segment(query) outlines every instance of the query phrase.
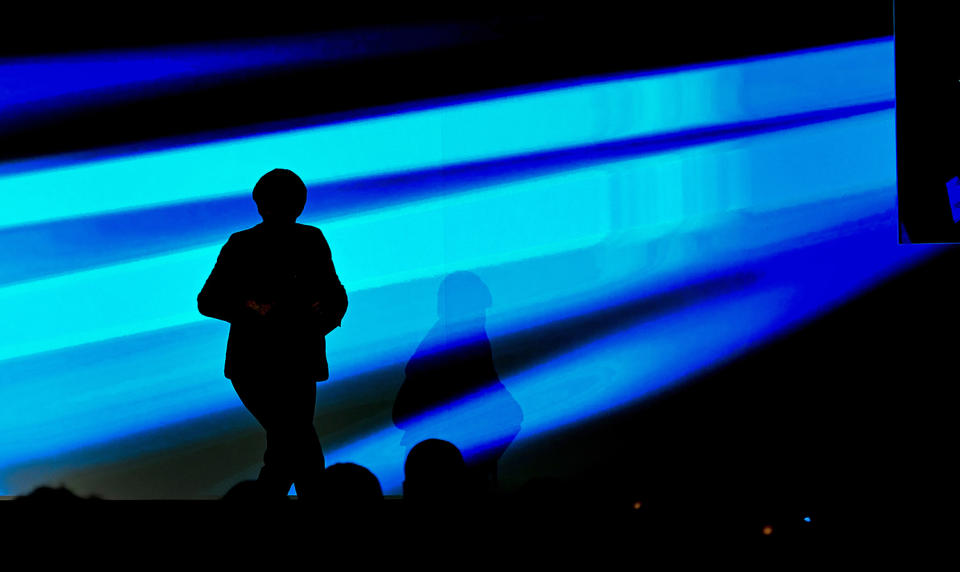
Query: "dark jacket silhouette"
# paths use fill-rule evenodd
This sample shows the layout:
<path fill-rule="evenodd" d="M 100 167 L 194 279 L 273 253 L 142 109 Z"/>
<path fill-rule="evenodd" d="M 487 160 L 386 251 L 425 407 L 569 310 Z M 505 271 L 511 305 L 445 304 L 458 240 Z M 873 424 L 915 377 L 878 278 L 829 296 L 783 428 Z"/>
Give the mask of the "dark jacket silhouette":
<path fill-rule="evenodd" d="M 263 223 L 232 235 L 223 247 L 214 268 L 198 296 L 198 308 L 201 314 L 231 323 L 224 373 L 231 380 L 240 400 L 266 431 L 267 447 L 255 489 L 267 498 L 284 499 L 292 484 L 296 484 L 298 496 L 305 499 L 320 499 L 325 458 L 313 423 L 316 397 L 316 382 L 329 378 L 324 336 L 339 326 L 347 308 L 347 295 L 334 270 L 329 247 L 320 229 L 296 223 L 306 204 L 308 188 L 294 172 L 276 168 L 259 179 L 252 193 Z"/>
<path fill-rule="evenodd" d="M 329 378 L 324 336 L 339 326 L 347 308 L 347 295 L 334 269 L 329 247 L 321 231 L 314 227 L 297 223 L 266 221 L 252 228 L 234 233 L 223 247 L 215 266 L 198 297 L 198 309 L 204 315 L 229 322 L 231 326 L 227 346 L 224 375 L 228 378 L 269 375 L 299 378 L 308 377 L 315 381 L 323 381 Z M 264 315 L 256 308 L 270 308 Z"/>

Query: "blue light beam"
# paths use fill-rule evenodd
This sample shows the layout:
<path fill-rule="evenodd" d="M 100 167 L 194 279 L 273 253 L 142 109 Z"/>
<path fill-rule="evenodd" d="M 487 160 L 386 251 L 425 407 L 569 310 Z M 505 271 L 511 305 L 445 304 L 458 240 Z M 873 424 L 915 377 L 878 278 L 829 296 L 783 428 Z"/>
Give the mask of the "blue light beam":
<path fill-rule="evenodd" d="M 33 170 L 29 162 L 9 164 L 0 169 L 0 191 L 8 207 L 0 212 L 0 228 L 104 213 L 245 194 L 260 175 L 280 165 L 297 172 L 308 185 L 445 166 L 705 127 L 732 124 L 802 112 L 894 100 L 893 41 L 884 40 L 776 57 L 631 76 L 525 93 L 514 93 L 485 100 L 167 150 L 64 165 Z"/>

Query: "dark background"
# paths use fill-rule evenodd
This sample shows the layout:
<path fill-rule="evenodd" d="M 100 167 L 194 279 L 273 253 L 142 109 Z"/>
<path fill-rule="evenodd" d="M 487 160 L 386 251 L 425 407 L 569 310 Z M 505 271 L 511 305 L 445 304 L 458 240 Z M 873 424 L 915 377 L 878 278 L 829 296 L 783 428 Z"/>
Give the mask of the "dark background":
<path fill-rule="evenodd" d="M 755 522 L 814 513 L 823 526 L 839 531 L 893 527 L 909 508 L 941 508 L 949 437 L 957 432 L 950 411 L 952 335 L 956 321 L 954 276 L 958 255 L 951 249 L 917 269 L 897 277 L 804 328 L 662 396 L 588 425 L 570 428 L 523 452 L 531 461 L 592 484 L 595 491 L 626 491 L 673 515 L 707 507 L 719 516 Z M 0 160 L 187 136 L 218 137 L 217 133 L 325 114 L 581 76 L 735 58 L 893 35 L 893 5 L 888 2 L 794 2 L 739 6 L 675 2 L 573 12 L 378 13 L 357 9 L 222 14 L 157 8 L 148 18 L 133 15 L 61 14 L 55 23 L 21 15 L 7 19 L 0 37 L 0 50 L 6 56 L 116 49 L 265 36 L 303 34 L 358 27 L 466 18 L 486 22 L 502 35 L 498 42 L 447 51 L 322 67 L 322 73 L 280 72 L 266 78 L 239 78 L 162 97 L 146 94 L 125 106 L 92 107 L 68 115 L 48 114 L 11 119 L 0 136 Z M 954 53 L 946 35 L 901 33 L 931 24 L 930 14 L 898 15 L 897 65 L 900 208 L 912 239 L 951 237 L 939 214 L 912 217 L 935 200 L 912 191 L 950 173 L 923 134 L 945 122 L 938 104 L 927 106 L 919 83 L 933 56 Z M 928 171 L 916 167 L 928 158 L 938 166 Z M 930 84 L 946 85 L 943 74 L 928 77 Z M 919 43 L 904 43 L 913 36 L 925 38 Z"/>
<path fill-rule="evenodd" d="M 923 12 L 903 12 L 898 19 L 901 24 L 896 43 L 899 212 L 901 222 L 912 242 L 960 242 L 960 225 L 953 223 L 945 182 L 960 174 L 960 146 L 957 141 L 960 130 L 960 46 L 957 39 L 956 27 L 958 8 L 945 6 L 929 7 Z"/>

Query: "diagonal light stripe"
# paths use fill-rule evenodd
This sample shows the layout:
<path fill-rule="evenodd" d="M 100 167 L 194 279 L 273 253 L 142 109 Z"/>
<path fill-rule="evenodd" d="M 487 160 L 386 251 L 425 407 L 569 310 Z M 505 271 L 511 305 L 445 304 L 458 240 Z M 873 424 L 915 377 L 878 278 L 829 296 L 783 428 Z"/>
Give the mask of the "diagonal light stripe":
<path fill-rule="evenodd" d="M 5 407 L 0 424 L 0 467 L 208 414 L 237 405 L 228 383 L 220 377 L 226 329 L 220 323 L 206 324 L 195 334 L 177 330 L 145 338 L 125 338 L 57 354 L 36 357 L 34 365 L 5 366 L 6 382 L 0 386 L 0 401 Z M 921 259 L 925 253 L 885 247 L 880 237 L 892 213 L 889 202 L 893 189 L 866 194 L 873 199 L 863 204 L 853 203 L 846 209 L 830 204 L 835 217 L 809 239 L 811 256 L 796 248 L 796 241 L 779 242 L 735 264 L 745 271 L 758 273 L 760 290 L 769 282 L 807 288 L 803 306 L 778 306 L 777 312 L 788 312 L 783 324 L 826 310 L 832 302 L 898 268 Z M 581 314 L 656 290 L 667 290 L 690 276 L 691 268 L 682 266 L 673 272 L 656 276 L 634 271 L 631 282 L 621 276 L 582 276 L 576 271 L 584 260 L 599 263 L 639 255 L 636 267 L 664 272 L 664 260 L 644 259 L 639 245 L 601 244 L 586 256 L 564 255 L 551 265 L 522 263 L 511 268 L 476 269 L 496 295 L 487 328 L 494 341 L 519 329 L 533 330 L 562 316 Z M 412 288 L 381 288 L 358 296 L 358 323 L 348 324 L 329 338 L 335 382 L 386 364 L 403 364 L 435 318 L 436 279 Z M 782 224 L 782 211 L 705 232 L 701 237 L 670 236 L 666 241 L 667 249 L 682 253 L 689 247 L 707 246 L 709 238 L 724 235 L 738 237 L 739 250 L 751 243 L 747 229 L 759 231 Z M 370 387 L 362 394 L 345 394 L 335 406 L 348 409 L 385 396 L 369 395 Z M 743 349 L 764 339 L 760 333 L 716 340 Z M 675 335 L 689 337 L 676 351 L 687 347 L 714 328 L 701 321 L 695 330 Z M 588 416 L 594 407 L 585 401 L 582 408 L 554 409 L 555 415 Z M 740 321 L 749 333 L 765 315 L 746 313 Z M 810 220 L 822 203 L 796 214 L 798 220 Z M 871 231 L 861 239 L 863 223 L 873 217 Z M 522 403 L 527 407 L 543 407 L 532 400 Z M 396 391 L 392 382 L 383 391 Z M 571 303 L 570 293 L 580 293 Z M 708 259 L 716 251 L 701 254 Z"/>
<path fill-rule="evenodd" d="M 893 114 L 890 110 L 612 161 L 525 180 L 481 186 L 454 196 L 436 197 L 318 223 L 331 243 L 339 272 L 353 298 L 348 320 L 328 341 L 336 390 L 346 406 L 391 398 L 386 382 L 361 396 L 335 381 L 380 367 L 401 367 L 434 318 L 436 285 L 446 272 L 475 270 L 495 294 L 487 326 L 493 340 L 566 317 L 584 315 L 648 293 L 668 291 L 694 277 L 746 268 L 759 278 L 745 290 L 668 312 L 504 377 L 528 419 L 520 439 L 530 439 L 638 399 L 771 338 L 934 252 L 902 249 L 881 239 L 894 214 L 896 177 Z M 0 489 L 18 465 L 237 406 L 221 374 L 225 324 L 197 320 L 194 297 L 216 256 L 217 245 L 0 288 L 0 303 L 9 321 L 0 335 L 4 381 L 0 386 Z M 724 89 L 698 98 L 685 91 L 630 91 L 635 82 L 662 78 L 660 74 L 625 79 L 625 93 L 643 98 L 604 112 L 615 135 L 629 106 L 657 107 L 644 97 L 674 96 L 659 107 L 665 122 L 703 121 L 705 101 L 731 116 L 834 108 L 871 100 L 870 86 L 886 86 L 893 59 L 884 41 L 740 63 L 738 84 L 688 83 Z M 396 486 L 401 454 L 395 429 L 355 432 L 327 456 L 331 462 L 353 460 L 374 469 L 388 490 Z M 567 147 L 576 131 L 551 112 L 564 137 L 539 139 L 552 123 L 524 123 L 537 113 L 488 134 L 492 144 L 470 148 L 449 143 L 468 160 L 474 152 L 523 153 L 523 145 L 550 140 Z M 809 56 L 827 66 L 808 70 L 810 82 L 783 74 L 797 69 L 780 64 Z M 467 451 L 494 437 L 490 427 L 475 423 L 462 437 Z M 675 72 L 679 76 L 729 69 L 728 64 Z M 768 77 L 752 77 L 745 68 L 769 63 Z M 594 102 L 610 105 L 622 92 L 614 91 Z M 449 428 L 452 419 L 441 416 L 425 422 Z M 855 53 L 847 66 L 828 56 Z M 9 170 L 0 187 L 24 174 Z M 467 408 L 484 407 L 480 398 L 462 403 Z M 520 100 L 543 94 L 517 94 L 502 101 Z"/>
<path fill-rule="evenodd" d="M 7 207 L 0 212 L 0 228 L 87 215 L 248 193 L 259 176 L 277 166 L 290 168 L 311 184 L 437 167 L 715 125 L 724 125 L 812 110 L 893 100 L 893 41 L 884 40 L 763 59 L 596 82 L 374 118 L 32 171 L 27 164 L 6 165 L 0 179 L 0 191 Z"/>
<path fill-rule="evenodd" d="M 3 364 L 5 383 L 0 386 L 0 402 L 4 407 L 0 459 L 14 459 L 101 441 L 234 406 L 236 401 L 221 376 L 225 324 L 206 320 L 202 336 L 162 331 L 148 338 L 128 337 Z M 687 231 L 675 225 L 661 239 L 651 240 L 622 233 L 589 249 L 496 266 L 479 271 L 497 297 L 488 319 L 488 330 L 495 337 L 613 304 L 620 297 L 664 290 L 695 275 L 749 264 L 752 258 L 795 248 L 806 242 L 817 242 L 858 220 L 891 210 L 892 187 L 854 195 L 845 200 L 819 201 L 800 208 L 737 214 L 718 225 Z M 353 293 L 349 321 L 328 340 L 335 381 L 391 364 L 403 364 L 435 317 L 436 277 L 414 283 L 377 285 L 375 289 Z M 151 291 L 151 303 L 164 291 Z"/>
<path fill-rule="evenodd" d="M 591 167 L 449 197 L 428 200 L 319 224 L 329 239 L 339 273 L 349 291 L 363 290 L 463 269 L 496 265 L 586 247 L 614 237 L 635 241 L 650 240 L 674 232 L 689 232 L 719 224 L 745 209 L 761 212 L 893 185 L 893 113 L 882 113 Z M 8 308 L 9 323 L 19 326 L 0 330 L 0 360 L 199 321 L 194 299 L 218 254 L 217 245 L 0 288 L 0 306 Z M 810 220 L 791 229 L 795 234 L 819 223 Z M 607 271 L 617 274 L 622 263 L 610 262 Z M 691 266 L 698 255 L 689 253 L 682 263 Z"/>
<path fill-rule="evenodd" d="M 77 54 L 51 55 L 0 59 L 0 113 L 12 113 L 14 108 L 28 111 L 48 103 L 60 109 L 86 104 L 89 98 L 96 101 L 124 99 L 139 95 L 152 95 L 183 86 L 195 88 L 205 80 L 282 69 L 290 69 L 322 63 L 404 53 L 475 42 L 496 37 L 493 31 L 480 23 L 450 22 L 427 25 L 359 29 L 293 37 L 265 38 L 214 43 Z"/>

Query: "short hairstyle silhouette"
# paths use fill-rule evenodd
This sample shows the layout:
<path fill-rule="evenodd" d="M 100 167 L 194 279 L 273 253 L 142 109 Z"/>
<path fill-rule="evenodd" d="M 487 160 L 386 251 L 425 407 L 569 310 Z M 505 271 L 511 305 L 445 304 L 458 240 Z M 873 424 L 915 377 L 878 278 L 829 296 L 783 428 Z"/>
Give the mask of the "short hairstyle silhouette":
<path fill-rule="evenodd" d="M 448 441 L 437 439 L 426 439 L 413 447 L 408 454 L 404 467 L 405 479 L 403 485 L 404 499 L 419 504 L 433 504 L 448 500 L 454 500 L 464 497 L 466 490 L 466 466 L 463 456 L 457 447 Z"/>
<path fill-rule="evenodd" d="M 324 471 L 322 479 L 322 499 L 329 508 L 338 509 L 373 508 L 381 505 L 383 500 L 383 494 L 381 486 L 376 476 L 365 467 L 352 463 L 337 463 L 328 467 Z"/>
<path fill-rule="evenodd" d="M 470 272 L 461 271 L 450 274 L 443 279 L 438 290 L 438 313 L 439 317 L 453 321 L 471 318 L 484 315 L 486 309 L 492 305 L 492 297 L 488 287 L 478 276 Z"/>
<path fill-rule="evenodd" d="M 302 212 L 306 204 L 307 194 L 307 187 L 298 175 L 287 169 L 274 169 L 260 177 L 253 190 L 252 197 L 264 219 L 296 219 Z"/>

